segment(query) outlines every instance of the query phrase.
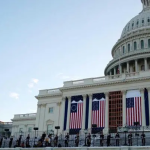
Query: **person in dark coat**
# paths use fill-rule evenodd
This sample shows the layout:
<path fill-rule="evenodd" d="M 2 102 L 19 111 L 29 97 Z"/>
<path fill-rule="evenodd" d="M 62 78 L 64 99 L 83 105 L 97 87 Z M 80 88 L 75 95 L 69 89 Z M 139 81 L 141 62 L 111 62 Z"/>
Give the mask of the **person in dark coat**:
<path fill-rule="evenodd" d="M 22 135 L 20 135 L 18 142 L 18 146 L 22 145 L 21 144 Z"/>
<path fill-rule="evenodd" d="M 145 145 L 146 140 L 145 142 L 145 136 L 144 131 L 141 135 L 142 142 L 142 146 L 146 146 Z"/>
<path fill-rule="evenodd" d="M 77 134 L 75 138 L 75 146 L 78 147 L 79 143 L 79 134 Z"/>
<path fill-rule="evenodd" d="M 89 133 L 87 137 L 87 144 L 89 148 L 91 144 L 91 134 Z"/>
<path fill-rule="evenodd" d="M 107 146 L 110 146 L 110 142 L 111 136 L 109 133 L 107 136 Z"/>
<path fill-rule="evenodd" d="M 115 137 L 116 139 L 116 146 L 119 146 L 119 140 L 120 136 L 119 133 L 116 133 Z"/>
<path fill-rule="evenodd" d="M 102 132 L 101 131 L 100 138 L 100 146 L 103 146 L 104 138 L 104 136 Z"/>
<path fill-rule="evenodd" d="M 69 133 L 67 133 L 67 135 L 65 137 L 65 147 L 68 147 L 69 139 Z"/>
<path fill-rule="evenodd" d="M 11 137 L 9 143 L 9 148 L 11 148 L 12 147 L 13 137 Z"/>
<path fill-rule="evenodd" d="M 132 146 L 132 133 L 129 133 L 128 138 L 129 147 L 130 146 Z"/>

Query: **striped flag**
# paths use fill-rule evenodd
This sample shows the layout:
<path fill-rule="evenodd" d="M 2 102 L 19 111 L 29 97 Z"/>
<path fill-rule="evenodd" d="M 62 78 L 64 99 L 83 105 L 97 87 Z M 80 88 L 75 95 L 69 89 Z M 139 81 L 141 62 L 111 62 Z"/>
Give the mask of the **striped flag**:
<path fill-rule="evenodd" d="M 96 124 L 98 128 L 101 127 L 105 127 L 105 99 L 103 98 L 99 99 L 99 100 L 95 98 L 94 100 L 93 98 L 92 107 L 92 124 Z"/>
<path fill-rule="evenodd" d="M 134 126 L 134 122 L 139 122 L 140 125 L 142 125 L 142 113 L 141 109 L 142 111 L 141 106 L 141 95 L 139 90 L 130 90 L 132 91 L 128 91 L 126 97 L 126 122 L 128 126 Z"/>
<path fill-rule="evenodd" d="M 83 109 L 83 101 L 81 100 L 77 102 L 76 101 L 72 101 L 71 106 L 70 122 L 69 126 L 70 124 L 70 129 L 81 129 L 82 125 L 82 121 Z"/>

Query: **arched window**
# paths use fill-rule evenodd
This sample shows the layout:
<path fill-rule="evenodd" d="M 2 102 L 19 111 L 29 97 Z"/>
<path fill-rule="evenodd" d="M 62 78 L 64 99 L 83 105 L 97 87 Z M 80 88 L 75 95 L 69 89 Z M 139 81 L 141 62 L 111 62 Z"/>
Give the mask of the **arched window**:
<path fill-rule="evenodd" d="M 148 39 L 148 48 L 150 48 L 150 39 Z"/>
<path fill-rule="evenodd" d="M 125 46 L 123 46 L 123 55 L 125 52 Z"/>
<path fill-rule="evenodd" d="M 141 40 L 141 49 L 144 49 L 144 40 Z"/>
<path fill-rule="evenodd" d="M 148 25 L 150 22 L 150 18 L 147 19 Z"/>
<path fill-rule="evenodd" d="M 139 21 L 137 21 L 137 28 L 139 24 Z"/>
<path fill-rule="evenodd" d="M 144 19 L 142 19 L 142 26 L 144 26 Z"/>
<path fill-rule="evenodd" d="M 144 65 L 141 65 L 141 71 L 144 71 L 145 69 Z"/>
<path fill-rule="evenodd" d="M 128 44 L 128 52 L 130 52 L 130 44 Z"/>
<path fill-rule="evenodd" d="M 137 42 L 134 42 L 134 50 L 137 50 Z"/>
<path fill-rule="evenodd" d="M 132 30 L 134 27 L 134 21 L 132 24 Z"/>

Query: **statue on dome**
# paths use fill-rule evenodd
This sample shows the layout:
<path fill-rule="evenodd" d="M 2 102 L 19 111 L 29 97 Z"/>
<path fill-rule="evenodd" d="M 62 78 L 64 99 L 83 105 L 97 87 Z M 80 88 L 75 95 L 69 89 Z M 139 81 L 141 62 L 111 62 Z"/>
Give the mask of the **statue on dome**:
<path fill-rule="evenodd" d="M 150 7 L 150 0 L 141 0 L 142 3 L 144 8 L 149 7 Z"/>

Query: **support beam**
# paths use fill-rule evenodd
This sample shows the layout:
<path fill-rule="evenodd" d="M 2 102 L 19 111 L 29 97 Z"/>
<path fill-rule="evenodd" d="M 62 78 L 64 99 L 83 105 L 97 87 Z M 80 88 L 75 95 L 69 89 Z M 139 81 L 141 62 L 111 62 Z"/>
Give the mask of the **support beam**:
<path fill-rule="evenodd" d="M 129 73 L 129 62 L 127 62 L 127 73 Z"/>
<path fill-rule="evenodd" d="M 145 58 L 144 61 L 145 70 L 146 72 L 148 68 L 147 65 L 147 58 Z"/>
<path fill-rule="evenodd" d="M 114 67 L 114 75 L 116 75 L 116 67 Z"/>
<path fill-rule="evenodd" d="M 135 72 L 138 72 L 138 62 L 139 61 L 135 60 Z"/>

